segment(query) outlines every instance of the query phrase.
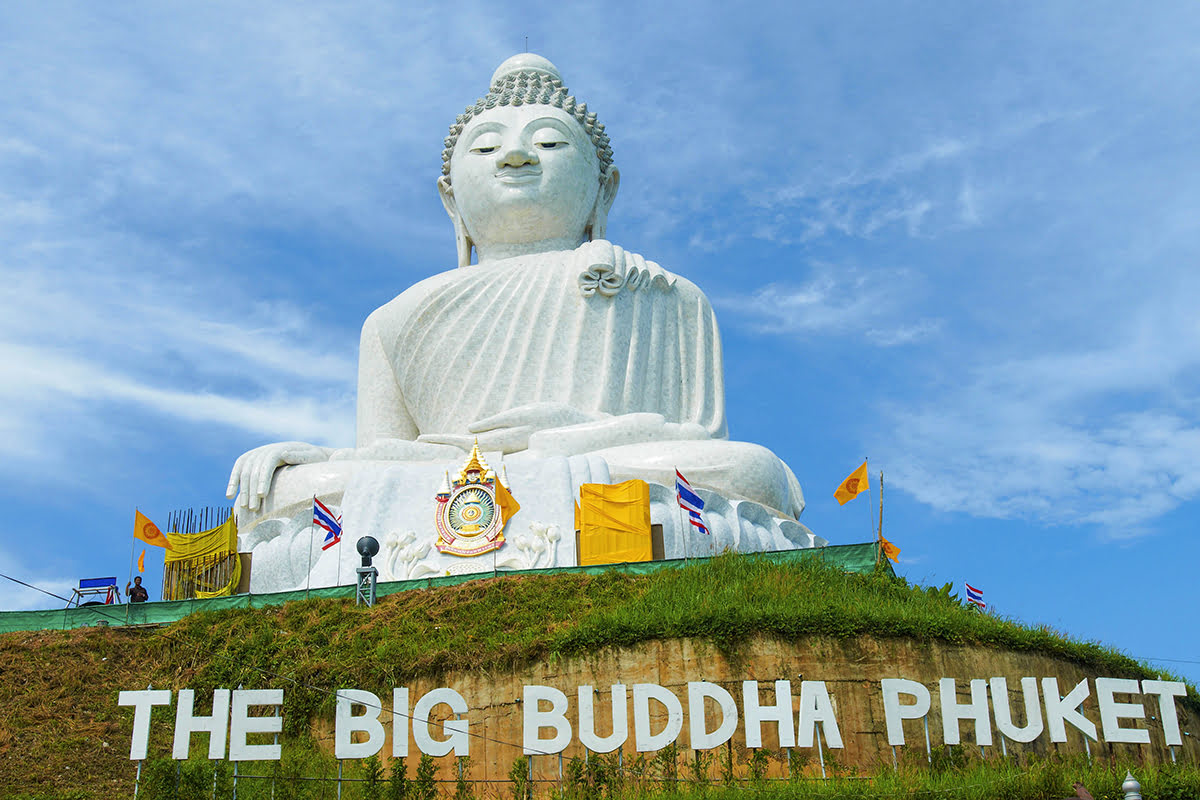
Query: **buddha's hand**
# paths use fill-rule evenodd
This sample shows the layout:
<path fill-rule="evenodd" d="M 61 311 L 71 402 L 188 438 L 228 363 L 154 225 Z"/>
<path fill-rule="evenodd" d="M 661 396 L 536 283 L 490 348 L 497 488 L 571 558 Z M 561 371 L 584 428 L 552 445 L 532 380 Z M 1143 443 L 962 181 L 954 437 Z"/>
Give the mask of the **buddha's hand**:
<path fill-rule="evenodd" d="M 225 496 L 232 499 L 237 496 L 239 506 L 253 511 L 258 509 L 270 490 L 273 476 L 276 469 L 282 466 L 315 463 L 328 460 L 333 450 L 301 442 L 285 442 L 261 446 L 245 453 L 237 459 L 233 467 Z"/>
<path fill-rule="evenodd" d="M 559 428 L 602 419 L 607 416 L 596 412 L 585 412 L 567 405 L 558 403 L 536 403 L 515 408 L 483 418 L 468 426 L 469 434 L 426 434 L 419 437 L 418 442 L 454 445 L 468 452 L 477 440 L 481 451 L 511 453 L 528 449 L 531 436 L 541 431 Z"/>

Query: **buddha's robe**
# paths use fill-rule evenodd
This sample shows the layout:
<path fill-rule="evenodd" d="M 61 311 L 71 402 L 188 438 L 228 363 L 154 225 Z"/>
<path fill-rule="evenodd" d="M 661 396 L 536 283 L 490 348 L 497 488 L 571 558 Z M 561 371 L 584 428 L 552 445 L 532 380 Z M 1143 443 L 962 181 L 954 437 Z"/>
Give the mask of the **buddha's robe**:
<path fill-rule="evenodd" d="M 607 273 L 582 248 L 570 253 L 555 252 L 460 268 L 420 282 L 371 315 L 364 328 L 359 395 L 359 447 L 379 438 L 414 438 L 420 434 L 467 434 L 469 425 L 497 413 L 537 403 L 557 403 L 588 414 L 658 413 L 671 423 L 695 423 L 707 439 L 726 436 L 720 342 L 712 307 L 696 286 L 651 264 L 638 272 L 632 288 L 627 283 L 631 270 Z M 622 282 L 613 296 L 579 286 L 590 267 L 598 281 Z M 371 365 L 372 359 L 383 359 L 390 377 Z M 620 248 L 611 248 L 617 261 L 624 260 Z"/>

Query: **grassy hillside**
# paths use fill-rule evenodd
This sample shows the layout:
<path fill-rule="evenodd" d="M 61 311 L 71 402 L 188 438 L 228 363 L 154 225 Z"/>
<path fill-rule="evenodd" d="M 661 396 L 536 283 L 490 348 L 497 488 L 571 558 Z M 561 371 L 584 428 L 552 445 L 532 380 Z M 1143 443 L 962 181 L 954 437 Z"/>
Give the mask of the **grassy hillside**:
<path fill-rule="evenodd" d="M 909 637 L 1037 652 L 1067 658 L 1100 674 L 1157 675 L 1131 659 L 1095 643 L 1077 642 L 1045 627 L 1030 628 L 965 607 L 943 589 L 918 589 L 884 573 L 852 576 L 816 562 L 777 564 L 747 556 L 724 556 L 708 562 L 642 576 L 615 573 L 498 578 L 389 596 L 370 609 L 341 600 L 312 599 L 267 609 L 244 609 L 195 614 L 173 625 L 151 629 L 101 629 L 0 635 L 0 785 L 36 795 L 90 797 L 126 796 L 133 770 L 127 759 L 130 711 L 115 704 L 119 689 L 192 687 L 202 696 L 215 687 L 285 687 L 285 737 L 304 736 L 312 713 L 332 710 L 332 688 L 348 686 L 394 686 L 456 670 L 493 670 L 660 638 L 689 637 L 706 640 L 735 658 L 739 643 L 759 634 L 789 639 L 811 635 Z"/>

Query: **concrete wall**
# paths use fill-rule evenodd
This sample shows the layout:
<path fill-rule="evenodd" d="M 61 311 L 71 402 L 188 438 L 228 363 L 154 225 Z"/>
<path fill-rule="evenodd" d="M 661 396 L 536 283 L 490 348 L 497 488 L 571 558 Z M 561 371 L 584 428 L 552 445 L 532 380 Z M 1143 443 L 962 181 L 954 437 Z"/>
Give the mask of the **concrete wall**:
<path fill-rule="evenodd" d="M 693 640 L 652 641 L 627 649 L 608 649 L 583 658 L 551 659 L 529 668 L 493 673 L 454 673 L 410 686 L 411 703 L 431 689 L 444 686 L 457 690 L 468 702 L 471 737 L 469 778 L 505 781 L 521 751 L 523 686 L 535 683 L 565 691 L 571 703 L 566 717 L 574 729 L 577 724 L 577 686 L 594 686 L 596 733 L 611 733 L 611 684 L 653 683 L 671 689 L 685 706 L 685 724 L 678 740 L 680 775 L 691 774 L 687 718 L 687 682 L 700 680 L 721 684 L 736 698 L 741 718 L 743 680 L 758 680 L 763 704 L 773 703 L 774 680 L 791 679 L 793 696 L 799 698 L 801 680 L 825 680 L 835 709 L 845 749 L 824 752 L 828 767 L 867 772 L 892 764 L 893 750 L 887 743 L 880 679 L 905 678 L 925 684 L 933 697 L 927 725 L 933 750 L 944 752 L 937 680 L 944 677 L 956 678 L 960 703 L 967 701 L 969 679 L 1007 677 L 1014 723 L 1024 723 L 1024 707 L 1019 685 L 1021 677 L 1057 677 L 1063 695 L 1084 678 L 1128 676 L 1096 674 L 1071 662 L 1039 655 L 907 639 L 813 637 L 799 641 L 756 640 L 727 657 L 707 643 Z M 1093 758 L 1115 758 L 1122 764 L 1158 762 L 1172 758 L 1163 740 L 1157 698 L 1117 696 L 1123 702 L 1144 700 L 1146 720 L 1123 720 L 1122 726 L 1149 729 L 1150 745 L 1090 743 Z M 1046 732 L 1031 744 L 1005 742 L 1010 758 L 1033 753 L 1084 753 L 1084 735 L 1068 725 L 1066 744 L 1052 743 Z M 782 753 L 771 756 L 770 774 L 780 776 L 789 772 L 820 775 L 817 748 L 794 748 L 789 762 Z M 719 776 L 722 761 L 731 757 L 740 776 L 747 773 L 744 728 L 740 720 L 731 744 L 711 752 L 710 775 Z M 1193 733 L 1175 750 L 1176 758 L 1200 761 L 1200 719 L 1192 709 L 1178 702 L 1181 730 Z M 894 749 L 897 761 L 918 764 L 926 761 L 925 732 L 920 720 L 905 721 L 906 746 Z M 534 758 L 535 778 L 557 781 L 560 767 L 557 755 Z M 960 757 L 979 758 L 972 722 L 963 723 Z M 314 734 L 333 751 L 332 720 L 314 721 Z M 622 762 L 627 770 L 639 764 L 635 751 L 630 713 L 630 738 L 623 747 Z M 1099 729 L 1100 721 L 1094 685 L 1082 711 Z M 763 748 L 779 750 L 774 725 L 763 725 Z M 563 763 L 586 754 L 576 735 L 563 756 Z M 456 768 L 452 756 L 439 759 L 442 778 L 451 779 Z M 985 749 L 987 757 L 1001 757 L 1001 736 L 993 724 L 994 745 Z M 390 709 L 391 687 L 355 687 L 375 691 Z M 410 743 L 409 776 L 413 774 L 419 754 Z M 381 755 L 390 755 L 391 733 Z M 716 719 L 715 704 L 710 706 L 710 719 Z M 442 715 L 435 729 L 440 739 Z"/>

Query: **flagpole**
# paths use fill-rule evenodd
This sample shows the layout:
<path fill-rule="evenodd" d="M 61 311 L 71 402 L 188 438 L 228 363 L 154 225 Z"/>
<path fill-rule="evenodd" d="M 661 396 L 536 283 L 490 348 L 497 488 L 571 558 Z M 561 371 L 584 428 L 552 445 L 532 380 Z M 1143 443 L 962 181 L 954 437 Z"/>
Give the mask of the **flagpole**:
<path fill-rule="evenodd" d="M 127 589 L 132 580 L 133 558 L 133 554 L 136 548 L 136 543 L 137 537 L 135 535 L 131 537 L 131 546 L 129 570 L 129 576 L 127 580 Z M 137 515 L 138 509 L 135 505 L 135 533 L 136 535 Z M 128 624 L 128 617 L 129 613 L 128 602 L 126 604 L 126 624 Z"/>
<path fill-rule="evenodd" d="M 689 560 L 690 550 L 690 526 L 688 525 L 684 515 L 684 510 L 680 499 L 678 475 L 680 474 L 676 465 L 675 467 L 676 479 L 677 509 L 680 520 L 680 535 L 683 539 L 685 550 L 685 561 Z"/>
<path fill-rule="evenodd" d="M 310 521 L 310 547 L 307 556 L 306 599 L 309 597 L 309 591 L 311 584 L 311 566 L 312 548 L 314 543 L 315 533 L 315 514 L 309 514 L 312 518 Z M 315 493 L 313 499 L 312 508 L 315 509 Z"/>
<path fill-rule="evenodd" d="M 340 547 L 340 538 L 344 533 L 344 529 L 342 529 L 338 536 L 336 543 L 337 547 L 337 569 L 335 583 L 336 586 L 340 586 L 340 566 L 342 549 Z M 340 517 L 339 522 L 340 524 Z"/>
<path fill-rule="evenodd" d="M 874 515 L 871 513 L 872 509 L 871 496 L 872 498 L 872 491 L 869 473 L 869 459 L 865 457 L 864 460 L 864 465 L 868 466 L 866 471 L 867 477 L 867 486 L 868 500 L 867 504 L 869 523 L 870 528 L 874 529 L 875 525 Z"/>
<path fill-rule="evenodd" d="M 882 531 L 883 505 L 883 474 L 881 469 L 879 480 L 880 485 L 879 494 L 879 516 L 877 534 L 877 549 L 876 564 L 881 563 L 882 557 L 883 542 Z"/>

